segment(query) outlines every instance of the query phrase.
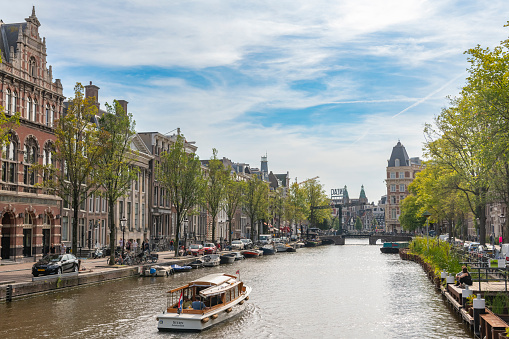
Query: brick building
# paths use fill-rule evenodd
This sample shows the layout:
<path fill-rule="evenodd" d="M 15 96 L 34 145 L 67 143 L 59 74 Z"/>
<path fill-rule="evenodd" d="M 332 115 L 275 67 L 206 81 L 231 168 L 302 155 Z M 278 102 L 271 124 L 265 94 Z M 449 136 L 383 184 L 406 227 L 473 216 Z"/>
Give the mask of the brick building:
<path fill-rule="evenodd" d="M 399 222 L 400 210 L 400 204 L 408 194 L 408 185 L 414 180 L 415 176 L 421 169 L 421 160 L 417 157 L 413 158 L 409 158 L 404 146 L 398 141 L 397 145 L 393 147 L 390 159 L 388 161 L 388 165 L 386 169 L 387 175 L 386 181 L 387 193 L 387 197 L 385 209 L 385 216 L 386 232 L 401 232 L 402 230 Z"/>
<path fill-rule="evenodd" d="M 3 147 L 1 156 L 0 197 L 0 209 L 1 215 L 0 232 L 1 258 L 10 260 L 40 255 L 49 251 L 53 244 L 57 245 L 61 242 L 60 217 L 61 199 L 33 185 L 42 182 L 41 178 L 29 170 L 32 164 L 46 164 L 52 161 L 51 152 L 55 140 L 53 123 L 62 113 L 64 99 L 62 86 L 59 79 L 53 80 L 51 65 L 47 67 L 45 38 L 41 38 L 39 34 L 40 23 L 33 8 L 31 15 L 24 22 L 7 24 L 0 21 L 0 45 L 2 61 L 0 65 L 0 103 L 8 116 L 18 111 L 21 115 L 21 125 L 10 133 L 10 144 Z"/>

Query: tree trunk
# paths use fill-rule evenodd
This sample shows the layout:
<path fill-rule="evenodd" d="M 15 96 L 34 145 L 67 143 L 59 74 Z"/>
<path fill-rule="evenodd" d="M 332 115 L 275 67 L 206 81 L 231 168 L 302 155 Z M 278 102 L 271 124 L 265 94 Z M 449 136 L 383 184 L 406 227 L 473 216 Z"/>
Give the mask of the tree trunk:
<path fill-rule="evenodd" d="M 178 257 L 180 248 L 179 240 L 180 226 L 180 213 L 177 208 L 177 218 L 176 222 L 177 222 L 176 228 L 175 243 L 174 241 L 175 246 L 174 247 L 175 253 L 175 257 Z"/>
<path fill-rule="evenodd" d="M 229 219 L 229 233 L 228 235 L 229 243 L 231 246 L 232 238 L 232 221 L 230 217 Z"/>
<path fill-rule="evenodd" d="M 109 265 L 114 265 L 115 263 L 115 256 L 116 234 L 116 229 L 114 221 L 114 206 L 115 202 L 109 201 L 108 202 L 108 209 L 109 207 L 108 216 L 108 224 L 110 232 L 110 240 L 109 244 L 110 248 L 110 256 Z"/>
<path fill-rule="evenodd" d="M 77 256 L 77 251 L 78 231 L 78 221 L 79 203 L 79 199 L 75 197 L 72 203 L 73 207 L 73 211 L 72 232 L 72 245 L 71 250 L 74 255 Z"/>

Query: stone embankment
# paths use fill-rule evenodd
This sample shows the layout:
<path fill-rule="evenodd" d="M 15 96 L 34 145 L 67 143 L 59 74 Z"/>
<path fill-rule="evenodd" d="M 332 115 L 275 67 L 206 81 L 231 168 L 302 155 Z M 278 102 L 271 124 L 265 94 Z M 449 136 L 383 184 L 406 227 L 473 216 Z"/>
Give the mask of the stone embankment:
<path fill-rule="evenodd" d="M 0 270 L 0 301 L 9 301 L 29 296 L 45 293 L 60 291 L 64 289 L 74 288 L 137 276 L 141 273 L 145 266 L 150 266 L 154 264 L 131 266 L 110 266 L 106 265 L 106 258 L 94 260 L 84 260 L 83 263 L 85 270 L 78 273 L 68 273 L 60 275 L 48 275 L 35 278 L 27 278 L 19 280 L 14 278 L 18 273 L 27 276 L 31 270 L 31 264 L 8 265 L 16 268 L 9 270 L 4 268 L 3 273 L 7 272 L 12 272 L 9 280 L 2 279 L 2 273 Z M 184 265 L 193 261 L 194 257 L 167 257 L 169 253 L 165 255 L 159 255 L 158 265 L 168 265 L 175 264 Z M 5 268 L 5 266 L 0 267 Z"/>
<path fill-rule="evenodd" d="M 400 249 L 399 254 L 403 260 L 410 260 L 420 264 L 430 280 L 448 303 L 469 327 L 476 338 L 492 338 L 494 339 L 507 338 L 505 329 L 509 327 L 507 321 L 509 317 L 500 316 L 492 312 L 489 308 L 485 307 L 485 299 L 480 297 L 485 295 L 489 293 L 486 289 L 485 292 L 475 289 L 475 283 L 469 290 L 468 285 L 465 289 L 455 286 L 454 275 L 448 275 L 440 271 L 438 276 L 434 269 L 430 264 L 425 262 L 420 256 L 410 253 L 408 249 Z M 471 304 L 468 297 L 474 294 L 478 297 L 473 299 Z M 496 293 L 507 293 L 507 291 L 501 292 Z"/>

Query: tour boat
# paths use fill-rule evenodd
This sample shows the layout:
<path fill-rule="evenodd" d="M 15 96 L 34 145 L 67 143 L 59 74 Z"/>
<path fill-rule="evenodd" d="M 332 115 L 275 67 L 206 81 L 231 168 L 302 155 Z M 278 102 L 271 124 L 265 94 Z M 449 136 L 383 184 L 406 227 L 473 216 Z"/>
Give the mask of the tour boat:
<path fill-rule="evenodd" d="M 380 249 L 382 253 L 399 253 L 399 249 L 402 248 L 408 248 L 409 244 L 408 242 L 385 242 L 381 248 Z"/>
<path fill-rule="evenodd" d="M 205 255 L 203 258 L 203 266 L 207 267 L 218 266 L 220 263 L 220 256 L 216 254 L 211 254 L 209 255 Z"/>
<path fill-rule="evenodd" d="M 158 331 L 201 331 L 206 329 L 239 314 L 244 310 L 251 291 L 251 287 L 246 286 L 235 276 L 222 273 L 208 275 L 177 288 L 168 291 L 167 307 L 165 311 L 157 316 L 158 326 Z M 203 309 L 183 308 L 182 306 L 187 299 L 195 299 L 195 308 L 206 307 Z"/>

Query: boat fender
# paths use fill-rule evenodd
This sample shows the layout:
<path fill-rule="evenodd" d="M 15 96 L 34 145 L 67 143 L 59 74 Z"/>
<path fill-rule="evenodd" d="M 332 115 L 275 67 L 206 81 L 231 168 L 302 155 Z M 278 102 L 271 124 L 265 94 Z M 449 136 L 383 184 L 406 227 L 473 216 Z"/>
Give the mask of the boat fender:
<path fill-rule="evenodd" d="M 232 307 L 231 307 L 226 310 L 225 311 L 225 312 L 230 313 L 232 311 Z"/>
<path fill-rule="evenodd" d="M 239 303 L 239 305 L 242 305 L 244 302 L 244 300 L 241 300 Z"/>
<path fill-rule="evenodd" d="M 211 319 L 216 319 L 218 316 L 218 314 L 215 314 L 211 316 L 213 318 Z"/>
<path fill-rule="evenodd" d="M 203 323 L 207 323 L 209 320 L 209 318 L 207 317 L 205 318 L 204 318 L 200 321 Z"/>
<path fill-rule="evenodd" d="M 249 300 L 249 296 L 246 296 L 245 299 L 246 301 Z"/>

